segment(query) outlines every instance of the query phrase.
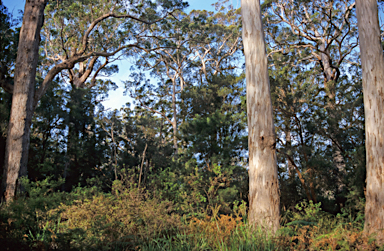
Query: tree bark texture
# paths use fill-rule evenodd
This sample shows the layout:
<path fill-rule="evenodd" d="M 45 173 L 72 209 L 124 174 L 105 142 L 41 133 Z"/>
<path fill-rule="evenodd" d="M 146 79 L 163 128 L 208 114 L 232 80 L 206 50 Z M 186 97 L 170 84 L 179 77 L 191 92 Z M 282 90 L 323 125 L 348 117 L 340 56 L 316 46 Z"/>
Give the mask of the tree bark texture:
<path fill-rule="evenodd" d="M 367 175 L 366 196 L 365 221 L 365 232 L 372 233 L 384 229 L 384 190 L 383 186 L 384 176 L 384 101 L 384 61 L 380 38 L 380 30 L 378 16 L 378 8 L 376 0 L 357 0 L 356 2 L 361 56 L 363 75 L 363 86 L 365 114 L 366 146 Z"/>
<path fill-rule="evenodd" d="M 47 0 L 27 0 L 25 5 L 23 21 L 20 34 L 20 40 L 16 60 L 14 80 L 14 86 L 11 112 L 8 130 L 4 169 L 2 189 L 3 188 L 5 201 L 11 201 L 14 197 L 16 189 L 16 182 L 19 176 L 23 176 L 27 175 L 27 169 L 28 153 L 30 138 L 30 129 L 33 112 L 33 102 L 35 86 L 36 69 L 38 60 L 38 54 L 40 38 L 40 31 L 43 24 L 44 11 Z"/>
<path fill-rule="evenodd" d="M 271 98 L 264 37 L 261 15 L 260 4 L 260 0 L 242 0 L 241 4 L 242 8 L 243 36 L 244 50 L 246 62 L 247 104 L 249 143 L 249 201 L 250 205 L 249 214 L 249 222 L 257 227 L 260 226 L 275 233 L 279 227 L 280 213 L 279 206 L 280 202 L 278 181 L 277 174 L 277 165 L 275 149 L 276 142 Z"/>

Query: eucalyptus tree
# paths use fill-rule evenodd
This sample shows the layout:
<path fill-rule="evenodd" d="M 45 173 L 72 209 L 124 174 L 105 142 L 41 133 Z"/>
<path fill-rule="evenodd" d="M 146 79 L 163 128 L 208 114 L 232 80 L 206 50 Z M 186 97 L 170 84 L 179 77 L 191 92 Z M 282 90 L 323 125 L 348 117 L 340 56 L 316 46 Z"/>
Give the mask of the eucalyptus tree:
<path fill-rule="evenodd" d="M 126 107 L 121 109 L 120 111 L 116 110 L 108 113 L 102 112 L 98 115 L 98 123 L 107 134 L 107 139 L 106 143 L 111 146 L 109 162 L 105 165 L 110 167 L 115 179 L 117 179 L 122 170 L 119 167 L 134 169 L 139 166 L 139 184 L 141 184 L 141 178 L 143 175 L 143 168 L 146 157 L 148 145 L 147 138 L 153 135 L 147 137 L 147 133 L 142 133 L 146 130 L 156 130 L 156 126 L 151 123 L 148 123 L 147 127 L 142 128 L 139 124 L 141 119 L 140 112 L 135 113 L 130 109 Z M 134 173 L 135 175 L 137 170 L 136 169 Z"/>
<path fill-rule="evenodd" d="M 200 29 L 195 29 L 195 43 L 190 44 L 196 56 L 197 56 L 194 63 L 200 67 L 195 76 L 199 78 L 201 83 L 208 80 L 211 76 L 216 76 L 220 73 L 225 74 L 229 74 L 233 73 L 233 70 L 239 70 L 238 66 L 242 57 L 240 52 L 242 49 L 241 24 L 241 16 L 240 9 L 228 3 L 228 0 L 215 2 L 215 12 L 201 11 L 194 10 L 190 14 L 194 21 L 193 25 Z M 198 41 L 197 36 L 200 40 L 200 42 L 196 43 Z"/>
<path fill-rule="evenodd" d="M 54 78 L 65 70 L 69 70 L 66 76 L 78 87 L 85 85 L 87 79 L 94 73 L 89 85 L 93 86 L 100 71 L 109 63 L 109 57 L 115 56 L 119 53 L 134 47 L 139 48 L 142 41 L 140 35 L 149 31 L 150 25 L 162 20 L 175 10 L 187 5 L 178 0 L 140 1 L 91 1 L 87 0 L 79 1 L 70 0 L 62 1 L 34 0 L 26 2 L 18 52 L 15 69 L 15 76 L 11 114 L 8 133 L 3 181 L 4 197 L 6 201 L 11 201 L 15 193 L 17 179 L 19 175 L 26 175 L 31 121 L 34 109 Z M 44 33 L 43 39 L 45 43 L 43 55 L 43 63 L 44 79 L 35 92 L 35 79 L 37 64 L 39 56 L 40 33 L 44 20 L 44 11 L 47 5 L 48 34 Z M 101 58 L 105 58 L 103 62 L 97 61 Z"/>
<path fill-rule="evenodd" d="M 0 90 L 0 154 L 0 160 L 4 159 L 6 140 L 7 128 L 9 119 L 10 111 L 10 106 L 12 98 L 11 94 L 8 92 L 12 89 L 13 81 L 12 75 L 15 64 L 19 33 L 18 30 L 11 26 L 15 25 L 13 17 L 8 11 L 8 10 L 0 1 L 0 86 L 2 87 Z M 0 173 L 4 163 L 3 160 L 0 164 Z"/>
<path fill-rule="evenodd" d="M 357 0 L 356 4 L 359 32 L 361 56 L 361 60 L 363 72 L 363 84 L 366 121 L 365 125 L 366 133 L 366 148 L 367 170 L 366 202 L 365 215 L 365 223 L 364 230 L 369 233 L 378 233 L 381 239 L 384 226 L 384 193 L 383 188 L 384 146 L 383 142 L 384 124 L 383 110 L 384 104 L 383 94 L 384 88 L 384 75 L 383 71 L 384 65 L 384 61 L 382 47 L 380 39 L 380 29 L 379 25 L 377 0 Z"/>
<path fill-rule="evenodd" d="M 294 206 L 303 197 L 316 202 L 316 184 L 313 179 L 314 173 L 310 172 L 312 159 L 315 154 L 312 149 L 315 144 L 319 144 L 308 125 L 316 108 L 311 105 L 313 100 L 319 99 L 319 94 L 316 82 L 316 76 L 311 75 L 311 71 L 298 67 L 288 66 L 281 63 L 289 60 L 294 61 L 294 55 L 285 55 L 278 53 L 274 53 L 269 59 L 270 66 L 269 71 L 271 86 L 271 92 L 275 118 L 275 123 L 277 134 L 277 141 L 276 148 L 278 153 L 277 156 L 280 169 L 279 170 L 281 186 L 281 198 L 283 207 Z"/>
<path fill-rule="evenodd" d="M 145 74 L 133 74 L 134 80 L 129 82 L 131 87 L 135 86 L 135 91 L 131 94 L 142 106 L 161 116 L 173 127 L 173 142 L 176 156 L 178 152 L 178 115 L 180 96 L 186 85 L 192 85 L 201 83 L 211 77 L 236 68 L 234 59 L 241 46 L 241 42 L 239 30 L 239 16 L 238 11 L 229 6 L 229 11 L 221 9 L 217 12 L 199 11 L 195 10 L 188 14 L 181 12 L 175 13 L 168 23 L 158 23 L 151 42 L 152 48 L 159 48 L 148 53 L 144 53 L 137 63 L 139 70 L 150 70 L 152 75 L 161 81 L 156 84 L 144 80 Z"/>
<path fill-rule="evenodd" d="M 190 41 L 186 36 L 189 30 L 184 28 L 187 16 L 184 12 L 178 12 L 168 19 L 169 23 L 159 24 L 154 32 L 154 37 L 150 42 L 152 46 L 158 48 L 151 53 L 145 53 L 137 63 L 139 68 L 150 69 L 153 76 L 155 76 L 159 78 L 161 82 L 171 83 L 171 87 L 169 90 L 167 85 L 162 85 L 165 96 L 170 95 L 172 108 L 172 119 L 169 118 L 165 112 L 159 111 L 151 107 L 144 103 L 143 96 L 135 96 L 140 103 L 140 105 L 158 114 L 168 121 L 173 129 L 173 143 L 176 156 L 178 152 L 177 135 L 177 95 L 184 90 L 185 80 L 184 71 L 190 64 L 193 51 L 184 45 Z M 177 22 L 177 20 L 181 20 L 185 22 Z M 147 96 L 148 92 L 144 95 Z M 144 97 L 147 99 L 150 97 Z"/>
<path fill-rule="evenodd" d="M 241 4 L 242 6 L 243 38 L 246 69 L 247 99 L 247 105 L 249 153 L 249 220 L 251 224 L 256 224 L 274 233 L 279 229 L 280 218 L 280 204 L 279 189 L 276 156 L 276 142 L 269 80 L 266 50 L 261 13 L 260 1 L 248 0 L 242 0 Z"/>
<path fill-rule="evenodd" d="M 264 2 L 263 20 L 266 26 L 266 36 L 270 75 L 271 73 L 273 90 L 277 94 L 273 104 L 277 114 L 276 119 L 278 134 L 278 158 L 280 166 L 289 168 L 293 192 L 295 183 L 299 183 L 298 188 L 307 200 L 322 201 L 328 211 L 338 211 L 345 202 L 347 193 L 357 188 L 362 195 L 363 189 L 361 182 L 352 177 L 364 169 L 364 158 L 360 158 L 364 151 L 361 146 L 364 142 L 364 118 L 361 88 L 361 72 L 357 50 L 358 41 L 354 1 L 295 1 L 273 0 Z M 287 173 L 280 175 L 282 181 Z M 326 49 L 320 49 L 324 43 Z M 332 71 L 327 70 L 329 65 Z"/>
<path fill-rule="evenodd" d="M 33 116 L 31 129 L 29 155 L 28 160 L 28 177 L 32 180 L 38 180 L 49 175 L 57 179 L 61 177 L 66 161 L 62 150 L 66 149 L 65 140 L 65 129 L 66 125 L 65 120 L 67 112 L 65 105 L 68 99 L 68 94 L 61 81 L 54 81 L 40 101 L 39 105 L 36 109 Z M 42 81 L 38 77 L 38 81 Z"/>
<path fill-rule="evenodd" d="M 11 90 L 13 94 L 10 118 L 8 128 L 3 177 L 2 190 L 5 191 L 4 197 L 6 201 L 12 200 L 14 196 L 16 187 L 16 181 L 19 175 L 19 170 L 24 175 L 28 157 L 28 152 L 31 121 L 32 117 L 34 93 L 35 83 L 36 69 L 38 61 L 38 52 L 40 40 L 40 32 L 43 22 L 44 9 L 47 1 L 45 0 L 26 1 L 24 12 L 23 23 L 21 29 L 15 68 L 14 79 L 14 85 Z"/>
<path fill-rule="evenodd" d="M 346 165 L 347 151 L 344 144 L 348 143 L 341 136 L 343 131 L 340 127 L 342 117 L 338 116 L 342 95 L 339 90 L 343 89 L 341 80 L 345 74 L 347 68 L 353 64 L 358 64 L 356 49 L 358 45 L 357 28 L 355 21 L 355 0 L 312 1 L 269 0 L 264 2 L 263 6 L 265 11 L 264 18 L 266 25 L 267 40 L 270 48 L 269 56 L 275 53 L 281 53 L 285 55 L 294 55 L 296 60 L 281 63 L 294 67 L 310 68 L 321 79 L 319 91 L 326 95 L 322 102 L 325 107 L 326 115 L 324 115 L 327 126 L 319 129 L 319 133 L 330 142 L 333 150 L 333 165 L 340 173 L 345 172 Z"/>

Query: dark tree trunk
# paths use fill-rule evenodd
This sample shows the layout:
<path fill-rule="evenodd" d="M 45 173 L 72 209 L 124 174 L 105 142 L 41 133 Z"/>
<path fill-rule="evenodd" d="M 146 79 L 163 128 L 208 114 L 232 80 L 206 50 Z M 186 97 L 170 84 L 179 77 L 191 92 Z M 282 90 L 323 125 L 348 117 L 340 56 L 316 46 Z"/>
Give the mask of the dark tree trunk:
<path fill-rule="evenodd" d="M 175 159 L 177 159 L 178 153 L 177 135 L 177 116 L 176 99 L 176 80 L 174 79 L 173 81 L 172 96 L 173 117 L 173 122 L 172 126 L 173 128 L 173 140 L 175 156 Z"/>
<path fill-rule="evenodd" d="M 14 85 L 11 112 L 8 131 L 4 167 L 4 171 L 2 185 L 4 200 L 7 202 L 13 200 L 16 190 L 16 185 L 18 177 L 27 175 L 27 166 L 30 136 L 30 129 L 33 112 L 36 70 L 37 66 L 40 37 L 40 31 L 43 24 L 44 16 L 44 11 L 47 0 L 28 0 L 25 5 L 23 21 L 20 34 L 20 37 L 15 68 Z"/>

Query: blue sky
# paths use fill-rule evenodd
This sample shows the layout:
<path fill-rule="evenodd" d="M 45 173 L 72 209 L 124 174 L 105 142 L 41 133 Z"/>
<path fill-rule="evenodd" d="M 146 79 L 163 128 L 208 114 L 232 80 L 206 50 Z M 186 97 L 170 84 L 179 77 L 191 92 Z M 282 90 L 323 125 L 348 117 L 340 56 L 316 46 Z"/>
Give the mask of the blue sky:
<path fill-rule="evenodd" d="M 130 68 L 130 64 L 126 61 L 118 61 L 119 68 L 119 72 L 110 79 L 115 82 L 119 87 L 116 91 L 110 91 L 109 97 L 106 101 L 102 102 L 106 109 L 110 108 L 113 109 L 120 109 L 124 105 L 131 100 L 128 96 L 123 95 L 124 90 L 124 86 L 122 83 L 123 80 L 128 80 L 130 73 L 128 69 Z M 217 1 L 215 0 L 187 0 L 190 6 L 187 11 L 194 9 L 198 9 L 203 10 L 203 9 L 210 10 L 215 10 L 211 5 Z M 7 7 L 10 12 L 17 16 L 19 9 L 24 10 L 25 0 L 2 0 L 3 4 Z"/>
<path fill-rule="evenodd" d="M 217 1 L 215 0 L 186 0 L 189 2 L 190 6 L 191 7 L 187 10 L 198 9 L 206 9 L 213 10 L 213 9 L 211 5 Z M 25 0 L 2 0 L 3 4 L 9 9 L 9 11 L 15 13 L 13 14 L 17 14 L 17 10 L 22 9 L 24 9 Z"/>

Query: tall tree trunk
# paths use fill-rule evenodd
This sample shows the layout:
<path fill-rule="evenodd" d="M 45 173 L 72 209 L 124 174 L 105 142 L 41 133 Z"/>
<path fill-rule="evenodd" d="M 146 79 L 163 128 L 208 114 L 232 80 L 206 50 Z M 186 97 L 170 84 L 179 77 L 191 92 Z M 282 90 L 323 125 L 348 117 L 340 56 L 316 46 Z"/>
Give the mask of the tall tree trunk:
<path fill-rule="evenodd" d="M 383 187 L 384 175 L 384 112 L 384 63 L 383 52 L 380 40 L 380 30 L 378 16 L 377 0 L 356 0 L 356 6 L 358 23 L 360 46 L 363 75 L 363 84 L 365 115 L 366 145 L 367 177 L 366 197 L 365 220 L 365 232 L 372 233 L 384 229 L 384 191 Z"/>
<path fill-rule="evenodd" d="M 291 160 L 295 158 L 292 155 L 292 148 L 291 135 L 290 118 L 288 118 L 288 120 L 286 123 L 286 130 L 285 134 L 286 142 L 286 149 L 287 155 L 291 156 L 289 157 L 287 157 L 287 161 L 288 181 L 288 188 L 289 192 L 293 194 L 297 194 L 296 184 L 295 179 L 295 167 L 292 162 Z"/>
<path fill-rule="evenodd" d="M 275 139 L 274 122 L 273 118 L 267 62 L 260 6 L 260 0 L 242 0 L 241 4 L 243 28 L 243 39 L 246 64 L 247 103 L 249 141 L 249 201 L 250 205 L 249 214 L 249 219 L 250 223 L 263 227 L 275 233 L 279 227 L 280 213 L 279 206 L 280 202 L 278 181 L 277 176 L 277 166 L 275 148 L 276 143 Z"/>
<path fill-rule="evenodd" d="M 176 78 L 172 80 L 173 84 L 172 93 L 172 98 L 173 116 L 173 124 L 172 122 L 173 130 L 173 138 L 174 148 L 176 159 L 178 154 L 177 136 L 177 118 L 176 101 Z"/>
<path fill-rule="evenodd" d="M 47 0 L 28 0 L 25 5 L 23 21 L 20 33 L 20 40 L 17 55 L 15 69 L 13 97 L 8 132 L 2 186 L 4 193 L 4 199 L 7 203 L 14 198 L 16 189 L 16 183 L 19 175 L 23 176 L 27 175 L 27 166 L 30 136 L 30 129 L 33 112 L 33 109 L 36 71 L 38 59 L 38 54 L 40 38 L 40 31 L 43 24 L 44 16 L 44 11 Z"/>
<path fill-rule="evenodd" d="M 290 122 L 287 122 L 287 126 L 285 134 L 286 138 L 286 150 L 288 155 L 292 156 L 292 152 L 291 135 L 291 129 L 289 123 Z M 294 168 L 295 168 L 289 158 L 287 158 L 287 166 L 288 176 L 291 184 L 294 181 L 295 177 L 295 173 Z"/>
<path fill-rule="evenodd" d="M 329 118 L 331 119 L 331 123 L 334 123 L 333 128 L 334 129 L 330 129 L 329 134 L 332 140 L 333 162 L 334 166 L 339 172 L 337 184 L 338 189 L 342 189 L 344 186 L 342 179 L 343 176 L 345 176 L 345 161 L 344 156 L 342 152 L 339 147 L 341 145 L 337 137 L 338 123 L 338 119 L 336 115 L 336 84 L 339 78 L 338 70 L 332 68 L 331 63 L 330 56 L 330 52 L 328 48 L 326 51 L 326 45 L 324 40 L 320 46 L 320 50 L 326 53 L 321 53 L 321 63 L 324 76 L 324 84 L 328 98 L 328 103 L 327 107 L 329 114 Z"/>

